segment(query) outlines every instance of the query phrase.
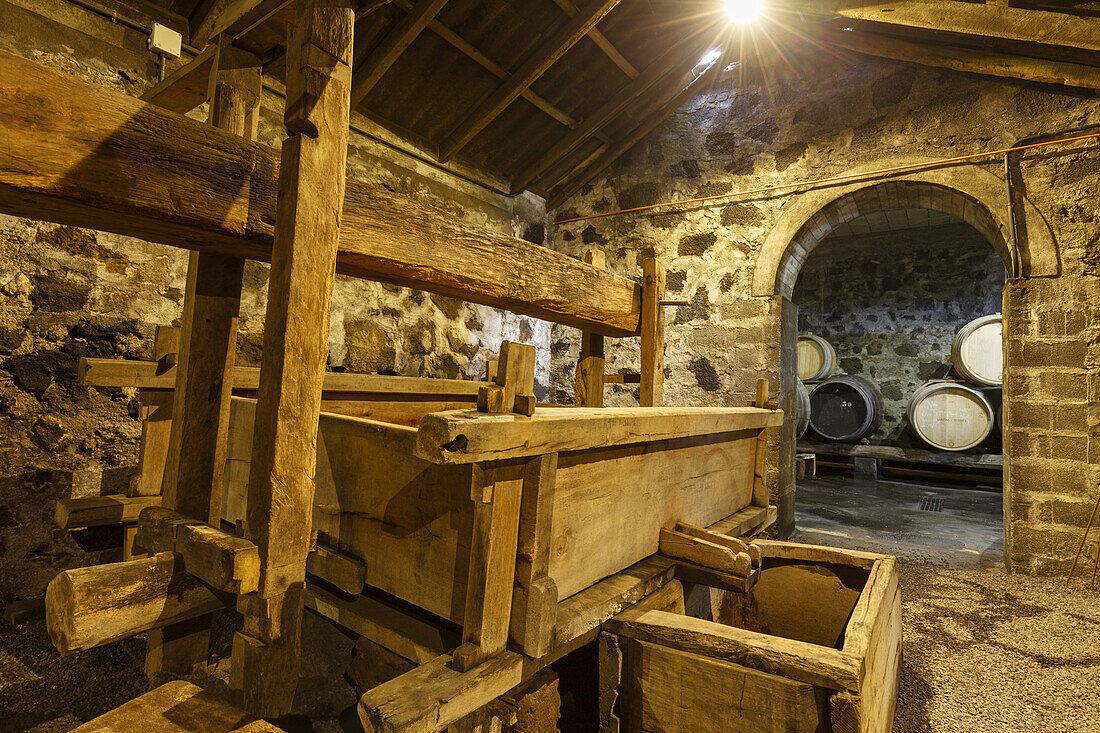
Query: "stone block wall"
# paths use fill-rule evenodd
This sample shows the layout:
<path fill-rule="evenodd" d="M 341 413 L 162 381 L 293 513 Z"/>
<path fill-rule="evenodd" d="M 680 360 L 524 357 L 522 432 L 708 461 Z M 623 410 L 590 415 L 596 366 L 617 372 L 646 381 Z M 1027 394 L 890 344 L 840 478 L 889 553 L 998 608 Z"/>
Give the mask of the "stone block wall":
<path fill-rule="evenodd" d="M 706 196 L 722 195 L 1005 148 L 1027 137 L 1100 126 L 1100 102 L 1095 92 L 941 70 L 842 53 L 828 53 L 777 31 L 776 44 L 783 56 L 748 57 L 697 94 L 617 162 L 562 205 L 558 219 Z M 668 318 L 666 404 L 744 404 L 758 375 L 793 375 L 793 331 L 782 332 L 753 283 L 765 241 L 799 236 L 791 214 L 812 197 L 829 200 L 830 186 L 802 186 L 775 193 L 747 195 L 559 225 L 555 246 L 573 254 L 594 246 L 607 252 L 609 266 L 625 276 L 638 276 L 641 257 L 656 256 L 667 264 L 670 296 L 692 301 Z M 1020 231 L 1055 244 L 1045 251 L 1056 275 L 1049 295 L 1074 288 L 1075 278 L 1100 276 L 1100 151 L 1095 143 L 1077 143 L 1022 155 L 1015 191 L 1022 200 Z M 1012 526 L 1023 544 L 1007 551 L 1013 568 L 1045 573 L 1056 565 L 1032 558 L 1065 556 L 1041 544 L 1042 538 L 1079 536 L 1087 517 L 1074 513 L 1058 531 L 1052 521 L 1021 518 Z M 954 179 L 980 180 L 989 194 L 985 222 L 1004 212 L 1003 159 L 991 158 L 929 172 L 926 177 L 949 189 Z M 552 389 L 564 398 L 572 392 L 572 372 L 564 356 L 576 356 L 575 334 L 558 328 L 553 333 Z M 857 210 L 897 208 L 905 190 L 883 175 Z M 1013 509 L 1015 498 L 1049 490 L 1055 474 L 1012 476 L 1006 509 Z M 637 369 L 637 347 L 629 340 L 611 340 L 608 359 L 617 371 Z M 939 208 L 972 222 L 979 204 L 947 195 Z M 1084 415 L 1082 405 L 1060 407 L 1053 397 L 1032 394 L 1047 415 Z M 1091 501 L 1096 491 L 1074 478 L 1065 485 L 1075 500 Z M 772 495 L 797 499 L 792 480 L 780 474 Z M 780 531 L 793 527 L 793 502 L 781 505 Z M 1004 246 L 1004 230 L 982 226 L 991 244 Z M 634 393 L 617 387 L 613 399 L 630 405 Z M 800 275 L 795 268 L 778 272 L 792 288 Z M 816 242 L 833 226 L 825 218 L 810 225 L 820 227 Z M 933 209 L 935 189 L 919 191 Z M 1075 466 L 1095 470 L 1096 456 Z M 1024 537 L 1032 529 L 1037 544 Z"/>
<path fill-rule="evenodd" d="M 88 491 L 110 493 L 125 487 L 125 470 L 136 463 L 140 429 L 137 398 L 132 390 L 97 390 L 76 384 L 80 357 L 148 359 L 156 324 L 171 324 L 181 316 L 187 252 L 118 235 L 43 223 L 28 217 L 0 216 L 0 508 L 0 565 L 12 571 L 0 573 L 0 603 L 39 595 L 57 570 L 106 559 L 101 555 L 89 556 L 68 534 L 53 527 L 53 502 L 83 490 L 72 476 L 88 469 L 113 476 Z M 329 369 L 452 378 L 482 379 L 486 357 L 496 352 L 503 338 L 535 344 L 538 350 L 537 395 L 544 400 L 549 395 L 550 324 L 445 297 L 338 275 L 332 300 Z M 0 48 L 97 84 L 137 97 L 156 80 L 155 57 L 145 48 L 146 36 L 63 0 L 0 0 Z M 395 151 L 392 146 L 413 147 L 356 114 L 349 140 L 348 175 L 429 201 L 470 222 L 541 244 L 549 243 L 550 228 L 542 199 L 532 195 L 505 196 Z M 269 266 L 251 261 L 246 265 L 238 337 L 238 364 L 260 365 Z M 260 115 L 259 141 L 276 149 L 282 142 L 283 99 L 265 92 Z M 105 7 L 144 24 L 177 22 L 143 2 L 96 0 Z M 91 538 L 84 546 L 95 549 L 104 539 Z M 205 105 L 191 115 L 205 120 Z M 505 184 L 483 177 L 495 189 Z M 190 60 L 186 54 L 168 69 Z"/>
<path fill-rule="evenodd" d="M 1025 572 L 1044 574 L 1067 572 L 1100 489 L 1100 277 L 1012 279 L 1005 290 L 1006 336 L 1006 439 L 1007 444 L 1005 530 L 1011 566 Z M 1094 558 L 1097 540 L 1094 536 L 1083 555 Z"/>
<path fill-rule="evenodd" d="M 836 350 L 839 369 L 848 374 L 865 377 L 880 387 L 885 406 L 883 424 L 869 439 L 873 443 L 928 448 L 908 429 L 907 406 L 913 392 L 929 379 L 959 378 L 951 366 L 951 345 L 958 330 L 972 319 L 1001 311 L 1001 295 L 1006 273 L 1000 256 L 974 228 L 961 224 L 860 236 L 827 237 L 810 254 L 799 275 L 793 299 L 799 310 L 799 332 L 811 332 L 827 340 Z M 995 434 L 974 451 L 1000 452 L 999 437 Z M 996 410 L 1000 397 L 994 390 L 988 394 Z"/>

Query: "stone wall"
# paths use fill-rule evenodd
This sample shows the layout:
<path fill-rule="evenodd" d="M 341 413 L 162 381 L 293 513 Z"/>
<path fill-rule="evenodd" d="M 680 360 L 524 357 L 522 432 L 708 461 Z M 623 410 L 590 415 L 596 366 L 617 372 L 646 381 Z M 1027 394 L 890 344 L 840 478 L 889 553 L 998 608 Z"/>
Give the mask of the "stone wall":
<path fill-rule="evenodd" d="M 1100 125 L 1100 105 L 1094 92 L 952 72 L 828 51 L 768 28 L 775 48 L 783 48 L 783 57 L 747 58 L 689 101 L 619 161 L 562 205 L 558 219 L 702 196 L 721 195 L 1004 148 L 1030 136 Z M 557 228 L 557 247 L 576 255 L 589 246 L 606 250 L 609 267 L 622 275 L 637 276 L 640 258 L 655 255 L 667 263 L 671 295 L 692 301 L 668 319 L 666 404 L 744 404 L 758 375 L 769 376 L 774 384 L 794 366 L 779 357 L 795 334 L 781 330 L 778 303 L 785 291 L 771 283 L 755 288 L 753 281 L 765 242 L 785 245 L 801 232 L 797 211 L 817 197 L 823 206 L 849 188 L 879 184 L 859 207 L 898 208 L 902 191 L 889 175 L 856 184 L 808 186 L 572 223 Z M 1100 276 L 1100 222 L 1095 213 L 1100 202 L 1100 159 L 1095 142 L 1082 142 L 1023 154 L 1016 185 L 1021 204 L 1020 245 L 1048 255 L 1035 270 L 1058 278 L 1049 285 L 1057 293 L 1062 279 Z M 984 199 L 957 197 L 960 219 L 969 213 L 1001 222 L 1004 216 L 1003 160 L 997 157 L 901 176 L 913 180 L 983 182 Z M 577 352 L 572 333 L 554 331 L 553 389 L 564 396 L 572 390 L 570 358 Z M 794 482 L 780 478 L 770 485 L 780 510 L 779 533 L 793 528 Z M 1067 560 L 1063 546 L 1045 548 L 1046 561 L 1031 563 L 1037 555 L 1007 553 L 1013 567 L 1033 571 L 1047 570 Z M 636 345 L 624 340 L 609 342 L 609 361 L 615 369 L 637 369 Z M 1015 482 L 1009 469 L 1010 501 L 1050 489 L 1023 475 Z M 1020 521 L 1041 537 L 1057 531 L 1050 516 L 1035 513 Z M 1067 288 L 1063 308 L 1087 309 L 1082 287 Z M 1083 528 L 1088 512 L 1075 510 L 1060 526 Z M 810 241 L 817 242 L 834 224 L 813 221 Z M 1073 464 L 1083 473 L 1094 470 L 1093 458 L 1079 455 Z M 1057 410 L 1049 397 L 1034 394 L 1046 411 Z M 992 229 L 1003 249 L 1008 227 Z M 634 394 L 624 390 L 614 399 L 631 403 Z"/>
<path fill-rule="evenodd" d="M 0 216 L 0 500 L 0 564 L 15 571 L 0 574 L 0 602 L 38 595 L 59 568 L 87 564 L 91 561 L 66 533 L 52 527 L 53 502 L 78 493 L 114 492 L 125 486 L 127 468 L 135 464 L 140 431 L 133 391 L 91 389 L 76 384 L 76 368 L 80 357 L 149 358 L 154 327 L 180 318 L 187 259 L 186 251 L 108 233 L 77 229 L 36 221 L 30 211 L 27 218 Z M 435 377 L 482 378 L 485 358 L 506 338 L 535 344 L 538 348 L 537 395 L 548 396 L 550 324 L 417 291 L 338 276 L 332 303 L 329 365 L 331 369 Z M 145 36 L 61 0 L 0 0 L 0 48 L 118 91 L 138 95 L 155 80 L 154 57 L 145 49 Z M 473 223 L 545 244 L 550 231 L 542 199 L 528 194 L 511 198 L 395 151 L 393 145 L 410 146 L 357 115 L 349 141 L 348 175 L 430 201 Z M 268 265 L 250 262 L 245 269 L 238 347 L 238 364 L 259 365 L 266 300 Z M 282 140 L 282 97 L 265 92 L 260 121 L 259 141 L 277 148 Z M 106 1 L 101 4 L 145 25 L 155 20 L 173 25 L 172 17 L 158 17 L 151 5 Z M 98 531 L 87 538 L 87 547 L 110 546 L 111 538 Z M 106 481 L 89 483 L 81 477 L 98 475 L 106 470 Z M 204 120 L 205 108 L 191 114 Z M 498 190 L 504 182 L 487 179 Z"/>
<path fill-rule="evenodd" d="M 811 253 L 800 274 L 792 299 L 799 310 L 799 332 L 811 332 L 827 340 L 836 349 L 838 366 L 846 373 L 867 378 L 879 387 L 885 403 L 883 424 L 868 440 L 874 443 L 928 448 L 907 428 L 907 406 L 912 393 L 928 379 L 959 378 L 951 366 L 951 345 L 957 330 L 974 318 L 1000 312 L 1005 273 L 1003 261 L 975 229 L 962 223 L 931 228 L 827 238 Z M 995 435 L 977 448 L 975 452 L 1000 452 Z"/>

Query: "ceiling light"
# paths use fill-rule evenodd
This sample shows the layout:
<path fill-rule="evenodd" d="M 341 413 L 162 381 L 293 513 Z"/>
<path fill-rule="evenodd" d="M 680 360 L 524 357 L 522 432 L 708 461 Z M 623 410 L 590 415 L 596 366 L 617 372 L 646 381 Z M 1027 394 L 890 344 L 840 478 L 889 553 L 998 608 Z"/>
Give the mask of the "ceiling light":
<path fill-rule="evenodd" d="M 724 0 L 725 9 L 727 14 L 732 21 L 743 24 L 749 23 L 755 20 L 761 15 L 764 5 L 764 0 Z"/>

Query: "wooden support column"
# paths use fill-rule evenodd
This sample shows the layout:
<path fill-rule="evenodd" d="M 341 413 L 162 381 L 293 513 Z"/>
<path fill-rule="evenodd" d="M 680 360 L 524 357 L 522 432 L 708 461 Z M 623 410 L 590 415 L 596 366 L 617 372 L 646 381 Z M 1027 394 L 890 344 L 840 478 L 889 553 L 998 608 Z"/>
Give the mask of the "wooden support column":
<path fill-rule="evenodd" d="M 665 295 L 665 268 L 656 259 L 646 259 L 643 263 L 643 276 L 641 326 L 641 380 L 639 402 L 642 407 L 662 406 L 663 401 L 664 359 L 664 314 L 661 302 Z"/>
<path fill-rule="evenodd" d="M 451 667 L 462 672 L 505 650 L 509 635 L 515 576 L 520 510 L 526 461 L 512 460 L 473 465 L 471 495 L 475 505 L 463 626 L 463 644 L 454 651 Z"/>
<path fill-rule="evenodd" d="M 298 678 L 301 622 L 307 558 L 310 546 L 316 446 L 323 379 L 328 350 L 329 314 L 345 188 L 345 172 L 350 103 L 351 63 L 355 3 L 350 0 L 298 0 L 288 45 L 287 94 L 284 122 L 288 136 L 282 147 L 276 218 L 248 494 L 245 535 L 259 547 L 261 570 L 258 592 L 239 597 L 238 608 L 245 616 L 243 629 L 234 638 L 231 686 L 243 690 L 243 706 L 254 715 L 277 717 L 290 711 Z"/>
<path fill-rule="evenodd" d="M 527 459 L 523 480 L 511 622 L 511 638 L 520 645 L 528 656 L 538 658 L 549 652 L 553 637 L 558 601 L 557 586 L 549 574 L 554 493 L 558 454 L 552 453 Z"/>
<path fill-rule="evenodd" d="M 596 407 L 603 407 L 603 394 L 605 355 L 603 335 L 582 331 L 581 348 L 575 376 L 575 398 L 577 406 Z M 605 268 L 605 256 L 602 251 L 590 249 L 585 252 L 584 261 L 601 270 Z"/>
<path fill-rule="evenodd" d="M 244 259 L 211 252 L 190 252 L 181 325 L 168 452 L 162 480 L 162 506 L 217 527 L 221 516 L 223 480 Z M 212 43 L 216 46 L 209 85 L 210 124 L 251 140 L 256 137 L 261 89 L 261 60 L 232 46 L 228 38 L 220 37 Z M 209 617 L 189 620 L 186 624 L 153 629 L 149 635 L 145 672 L 151 677 L 163 674 L 186 674 L 203 671 L 209 658 Z"/>
<path fill-rule="evenodd" d="M 768 437 L 770 433 L 775 432 L 778 428 L 766 428 L 761 430 L 756 442 L 755 453 L 753 495 L 752 506 L 768 507 L 770 499 L 770 492 L 766 482 L 766 462 L 768 451 Z M 778 403 L 770 398 L 770 382 L 765 378 L 757 379 L 756 395 L 752 405 L 758 408 L 774 410 L 778 408 Z"/>

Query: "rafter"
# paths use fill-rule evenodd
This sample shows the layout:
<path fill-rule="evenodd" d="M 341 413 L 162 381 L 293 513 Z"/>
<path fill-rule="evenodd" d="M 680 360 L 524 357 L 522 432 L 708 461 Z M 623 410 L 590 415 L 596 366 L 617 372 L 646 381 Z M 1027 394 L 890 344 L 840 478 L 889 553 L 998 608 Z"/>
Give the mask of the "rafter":
<path fill-rule="evenodd" d="M 420 0 L 416 5 L 378 45 L 364 60 L 355 67 L 351 96 L 352 109 L 356 108 L 376 85 L 399 57 L 441 10 L 448 0 Z"/>
<path fill-rule="evenodd" d="M 831 17 L 837 16 L 854 21 L 872 22 L 886 26 L 956 34 L 981 38 L 1030 43 L 1100 53 L 1100 22 L 1064 13 L 1010 7 L 1005 5 L 962 2 L 955 0 L 896 0 L 892 2 L 868 2 L 864 0 L 785 0 L 780 7 L 809 15 Z"/>
<path fill-rule="evenodd" d="M 547 210 L 554 210 L 586 183 L 605 170 L 620 157 L 651 132 L 663 121 L 677 109 L 708 80 L 713 78 L 723 64 L 715 63 L 704 72 L 687 83 L 669 99 L 661 104 L 618 141 L 612 144 L 588 166 L 573 173 L 570 178 L 555 187 L 553 194 L 546 204 Z"/>
<path fill-rule="evenodd" d="M 588 32 L 588 36 L 620 70 L 632 79 L 638 78 L 640 71 L 634 67 L 600 30 L 594 27 Z M 553 0 L 557 5 L 572 17 L 576 15 L 579 11 L 578 7 L 570 0 Z"/>
<path fill-rule="evenodd" d="M 428 23 L 428 29 L 450 44 L 455 48 L 497 77 L 504 80 L 508 75 L 508 71 L 498 64 L 487 57 L 477 49 L 454 32 L 437 20 L 433 20 Z M 571 129 L 577 126 L 577 121 L 546 100 L 527 88 L 521 95 L 526 100 L 565 126 Z M 408 12 L 412 11 L 413 5 L 409 0 L 392 0 L 394 5 Z"/>
<path fill-rule="evenodd" d="M 495 119 L 525 90 L 546 71 L 618 4 L 619 0 L 590 0 L 579 13 L 562 26 L 544 43 L 513 73 L 468 114 L 447 137 L 440 147 L 440 158 L 442 162 L 448 161 Z"/>
<path fill-rule="evenodd" d="M 822 32 L 819 37 L 823 40 L 857 53 L 933 67 L 965 72 L 1096 90 L 1100 89 L 1100 69 L 1073 63 L 1028 57 L 991 51 L 917 42 L 873 33 L 836 30 Z"/>
<path fill-rule="evenodd" d="M 643 74 L 625 86 L 610 100 L 550 148 L 526 160 L 512 181 L 511 192 L 516 193 L 526 188 L 537 178 L 570 153 L 657 84 L 676 71 L 677 65 L 666 63 L 680 50 L 702 34 L 704 27 L 673 45 L 647 66 Z"/>

